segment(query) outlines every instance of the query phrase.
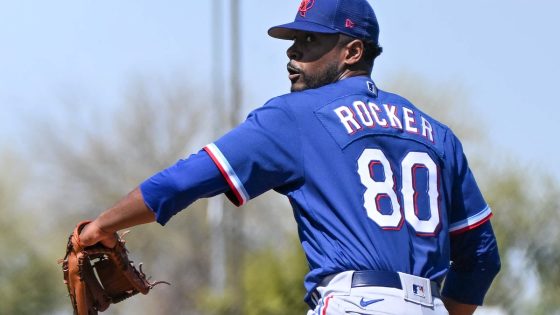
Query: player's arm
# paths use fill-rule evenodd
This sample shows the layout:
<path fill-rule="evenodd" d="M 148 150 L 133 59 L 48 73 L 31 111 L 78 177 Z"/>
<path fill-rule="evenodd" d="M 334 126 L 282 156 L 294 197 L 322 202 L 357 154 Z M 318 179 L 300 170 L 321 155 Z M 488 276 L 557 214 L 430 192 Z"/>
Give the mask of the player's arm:
<path fill-rule="evenodd" d="M 449 311 L 450 315 L 455 315 L 472 314 L 478 305 L 482 305 L 485 296 L 493 280 L 500 269 L 500 261 L 496 239 L 491 224 L 489 220 L 477 227 L 451 236 L 451 254 L 452 264 L 449 272 L 446 277 L 442 294 L 444 297 L 444 302 Z"/>
<path fill-rule="evenodd" d="M 81 241 L 88 245 L 101 241 L 108 243 L 108 239 L 114 241 L 114 232 L 132 226 L 155 221 L 163 225 L 174 215 L 198 199 L 225 193 L 238 206 L 270 189 L 280 187 L 290 189 L 287 185 L 295 183 L 302 177 L 299 165 L 301 151 L 298 140 L 297 127 L 292 127 L 295 119 L 285 108 L 284 102 L 277 98 L 272 100 L 252 113 L 245 122 L 199 152 L 154 175 L 145 181 L 137 188 L 113 207 L 105 211 L 82 231 Z"/>
<path fill-rule="evenodd" d="M 84 228 L 80 235 L 80 241 L 85 247 L 100 242 L 109 247 L 114 247 L 116 240 L 114 234 L 116 231 L 130 227 L 155 221 L 155 213 L 149 209 L 144 202 L 144 200 L 139 188 L 135 189 L 110 208 L 101 213 L 98 217 Z"/>
<path fill-rule="evenodd" d="M 204 150 L 195 155 L 191 155 L 188 159 L 180 160 L 174 165 L 157 173 L 145 181 L 113 206 L 103 212 L 94 220 L 83 229 L 80 235 L 80 241 L 85 246 L 92 245 L 100 241 L 105 245 L 110 247 L 115 244 L 114 232 L 130 227 L 156 221 L 163 225 L 174 215 L 195 201 L 200 198 L 209 197 L 228 191 L 228 185 L 214 163 Z"/>

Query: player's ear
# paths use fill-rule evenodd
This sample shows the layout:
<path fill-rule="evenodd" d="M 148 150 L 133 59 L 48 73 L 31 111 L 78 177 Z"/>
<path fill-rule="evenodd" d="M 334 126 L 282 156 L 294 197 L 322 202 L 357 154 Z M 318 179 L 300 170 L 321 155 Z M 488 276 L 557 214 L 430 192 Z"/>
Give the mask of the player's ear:
<path fill-rule="evenodd" d="M 363 41 L 362 41 L 358 39 L 354 39 L 350 41 L 345 45 L 345 51 L 344 62 L 349 66 L 358 64 L 362 59 L 364 55 L 364 50 L 365 50 Z"/>

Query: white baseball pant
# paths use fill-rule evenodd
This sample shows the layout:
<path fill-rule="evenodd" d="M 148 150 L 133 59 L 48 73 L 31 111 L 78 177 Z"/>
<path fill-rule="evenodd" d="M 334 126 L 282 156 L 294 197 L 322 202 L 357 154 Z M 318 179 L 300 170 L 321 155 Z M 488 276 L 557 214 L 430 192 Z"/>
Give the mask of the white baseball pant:
<path fill-rule="evenodd" d="M 402 289 L 377 286 L 370 286 L 352 287 L 353 270 L 337 274 L 324 286 L 319 286 L 316 290 L 320 297 L 314 310 L 309 310 L 307 315 L 365 315 L 382 314 L 405 315 L 449 315 L 439 295 L 435 296 L 431 292 L 429 279 L 421 278 L 405 274 L 399 273 Z"/>

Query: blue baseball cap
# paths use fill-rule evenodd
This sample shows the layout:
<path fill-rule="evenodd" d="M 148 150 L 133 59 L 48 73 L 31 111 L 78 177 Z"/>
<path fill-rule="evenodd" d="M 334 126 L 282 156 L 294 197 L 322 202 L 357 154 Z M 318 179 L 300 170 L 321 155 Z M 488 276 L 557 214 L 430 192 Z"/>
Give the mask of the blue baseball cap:
<path fill-rule="evenodd" d="M 293 39 L 294 31 L 301 31 L 332 34 L 340 33 L 369 42 L 378 43 L 379 31 L 379 27 L 377 19 L 372 7 L 367 0 L 302 0 L 295 18 L 293 22 L 272 27 L 268 30 L 268 34 L 272 37 L 289 40 Z"/>

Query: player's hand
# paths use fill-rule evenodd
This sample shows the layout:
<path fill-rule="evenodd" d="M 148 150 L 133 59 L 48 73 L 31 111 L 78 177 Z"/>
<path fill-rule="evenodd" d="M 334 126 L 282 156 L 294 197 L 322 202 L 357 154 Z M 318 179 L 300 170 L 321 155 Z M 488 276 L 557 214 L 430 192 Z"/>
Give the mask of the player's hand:
<path fill-rule="evenodd" d="M 450 315 L 472 315 L 475 311 L 478 305 L 464 304 L 456 301 L 450 298 L 444 296 L 442 299 L 447 310 L 448 310 L 449 314 Z"/>
<path fill-rule="evenodd" d="M 112 248 L 116 245 L 117 241 L 117 237 L 116 233 L 112 233 L 104 230 L 100 228 L 96 220 L 95 220 L 85 226 L 80 233 L 80 244 L 85 247 L 93 245 L 99 242 L 106 247 Z"/>

